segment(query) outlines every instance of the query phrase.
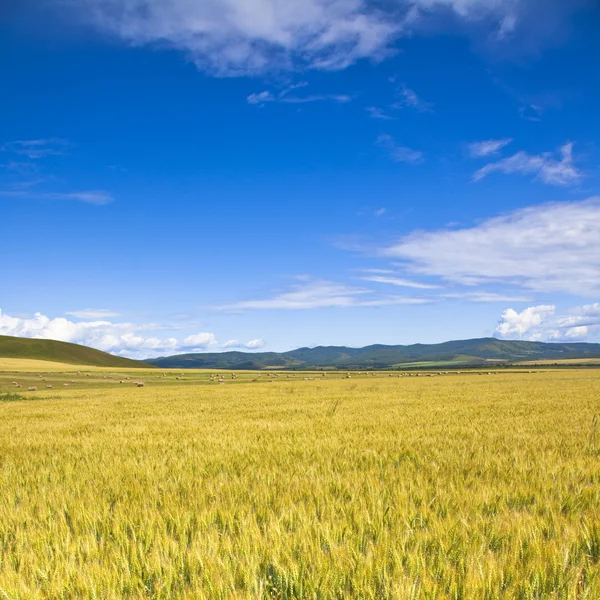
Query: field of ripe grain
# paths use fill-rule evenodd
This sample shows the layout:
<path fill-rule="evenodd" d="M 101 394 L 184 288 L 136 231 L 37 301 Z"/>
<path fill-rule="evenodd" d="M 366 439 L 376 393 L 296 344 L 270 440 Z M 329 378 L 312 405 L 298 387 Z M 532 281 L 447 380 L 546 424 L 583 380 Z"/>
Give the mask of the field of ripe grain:
<path fill-rule="evenodd" d="M 596 371 L 509 373 L 486 378 L 472 374 L 432 377 L 301 378 L 217 385 L 171 380 L 136 388 L 99 380 L 92 386 L 0 394 L 0 598 L 7 600 L 64 599 L 325 599 L 548 600 L 600 599 L 600 373 Z"/>
<path fill-rule="evenodd" d="M 524 361 L 516 364 L 529 365 L 574 365 L 600 365 L 600 358 L 578 358 L 576 359 L 551 359 L 531 361 Z"/>

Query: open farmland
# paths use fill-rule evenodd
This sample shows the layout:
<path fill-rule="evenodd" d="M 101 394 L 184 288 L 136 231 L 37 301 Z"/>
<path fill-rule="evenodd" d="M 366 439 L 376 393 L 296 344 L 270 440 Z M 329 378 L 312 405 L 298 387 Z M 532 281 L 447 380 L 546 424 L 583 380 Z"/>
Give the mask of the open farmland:
<path fill-rule="evenodd" d="M 597 599 L 600 592 L 600 372 L 586 371 L 416 376 L 322 374 L 244 373 L 232 380 L 230 373 L 180 371 L 99 369 L 25 364 L 2 363 L 0 390 L 0 597 L 11 600 L 103 598 L 309 599 Z"/>
<path fill-rule="evenodd" d="M 517 364 L 528 365 L 547 365 L 554 366 L 587 365 L 592 366 L 596 365 L 600 365 L 600 358 L 575 358 L 571 359 L 552 360 L 550 359 L 546 360 L 526 361 Z"/>

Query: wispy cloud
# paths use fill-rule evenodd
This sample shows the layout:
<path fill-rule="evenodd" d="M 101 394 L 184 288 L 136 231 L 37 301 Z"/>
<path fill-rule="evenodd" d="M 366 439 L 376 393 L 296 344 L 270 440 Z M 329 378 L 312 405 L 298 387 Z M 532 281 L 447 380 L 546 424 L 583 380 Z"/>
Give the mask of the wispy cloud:
<path fill-rule="evenodd" d="M 490 155 L 496 154 L 503 148 L 512 142 L 512 138 L 505 138 L 501 139 L 491 139 L 477 142 L 473 142 L 468 145 L 468 150 L 471 157 L 475 158 L 486 157 Z"/>
<path fill-rule="evenodd" d="M 453 299 L 459 299 L 466 300 L 477 303 L 519 302 L 531 302 L 533 297 L 514 294 L 502 293 L 486 291 L 475 291 L 473 292 L 463 292 L 442 294 L 444 298 Z"/>
<path fill-rule="evenodd" d="M 246 310 L 271 310 L 275 309 L 288 310 L 301 310 L 325 308 L 374 307 L 407 304 L 420 304 L 430 301 L 426 299 L 394 295 L 376 295 L 372 290 L 324 280 L 314 280 L 301 283 L 292 287 L 291 290 L 279 293 L 267 298 L 237 302 L 217 307 L 221 310 L 235 311 Z"/>
<path fill-rule="evenodd" d="M 331 101 L 339 103 L 346 103 L 352 101 L 352 96 L 347 94 L 314 94 L 302 97 L 292 96 L 287 96 L 280 100 L 282 102 L 297 104 L 325 101 Z"/>
<path fill-rule="evenodd" d="M 421 99 L 414 90 L 407 88 L 404 84 L 398 89 L 397 93 L 399 100 L 392 106 L 395 108 L 399 108 L 406 107 L 413 108 L 420 112 L 433 112 L 434 105 Z"/>
<path fill-rule="evenodd" d="M 559 150 L 560 158 L 556 158 L 554 154 L 549 152 L 536 155 L 532 155 L 522 151 L 509 157 L 487 165 L 476 171 L 473 177 L 473 181 L 479 181 L 492 173 L 497 172 L 508 174 L 535 175 L 535 179 L 547 184 L 557 186 L 574 185 L 582 179 L 582 172 L 574 165 L 573 152 L 573 143 L 569 142 L 563 145 Z"/>
<path fill-rule="evenodd" d="M 20 175 L 30 177 L 35 176 L 38 172 L 38 167 L 35 163 L 27 161 L 20 161 L 10 160 L 6 163 L 1 165 L 0 166 L 3 170 Z"/>
<path fill-rule="evenodd" d="M 358 271 L 364 273 L 377 274 L 381 274 L 385 275 L 390 274 L 396 274 L 396 271 L 392 270 L 393 269 L 375 268 L 362 268 L 360 269 L 355 269 Z"/>
<path fill-rule="evenodd" d="M 540 122 L 545 112 L 549 109 L 560 109 L 563 104 L 566 97 L 570 96 L 569 92 L 554 90 L 544 90 L 534 93 L 524 93 L 515 89 L 498 77 L 493 76 L 492 81 L 496 86 L 516 103 L 519 116 L 523 119 L 534 122 Z"/>
<path fill-rule="evenodd" d="M 398 118 L 391 113 L 407 107 L 424 113 L 429 112 L 433 112 L 434 105 L 421 99 L 415 91 L 403 84 L 395 90 L 395 95 L 396 99 L 393 103 L 389 104 L 384 108 L 374 106 L 370 106 L 365 108 L 371 118 L 382 120 L 395 120 Z M 389 78 L 390 82 L 395 84 L 397 78 L 394 76 Z"/>
<path fill-rule="evenodd" d="M 583 201 L 545 204 L 527 208 L 486 220 L 471 228 L 425 232 L 415 232 L 403 238 L 397 243 L 381 250 L 383 256 L 401 260 L 405 269 L 412 273 L 436 277 L 451 282 L 466 285 L 500 283 L 540 292 L 562 292 L 587 296 L 600 294 L 600 196 Z"/>
<path fill-rule="evenodd" d="M 66 150 L 72 146 L 71 142 L 60 138 L 24 140 L 8 142 L 0 146 L 0 151 L 20 157 L 25 155 L 29 160 L 11 158 L 7 163 L 1 166 L 6 170 L 20 177 L 16 181 L 14 176 L 10 178 L 10 182 L 6 182 L 0 192 L 0 197 L 28 200 L 59 201 L 74 201 L 97 205 L 106 205 L 113 201 L 114 197 L 108 191 L 98 190 L 48 191 L 48 185 L 40 185 L 55 180 L 55 176 L 44 176 L 43 159 L 52 156 L 59 156 L 65 154 Z"/>
<path fill-rule="evenodd" d="M 519 107 L 518 111 L 520 116 L 522 119 L 534 122 L 538 122 L 542 120 L 542 116 L 544 111 L 543 107 L 533 104 L 526 104 Z"/>
<path fill-rule="evenodd" d="M 30 200 L 63 201 L 76 201 L 94 205 L 105 205 L 114 201 L 114 197 L 108 192 L 97 190 L 93 190 L 73 192 L 39 192 L 32 190 L 12 189 L 14 190 L 0 190 L 0 196 Z"/>
<path fill-rule="evenodd" d="M 27 157 L 32 160 L 54 155 L 63 155 L 71 144 L 66 140 L 58 138 L 48 138 L 44 139 L 22 140 L 7 142 L 0 146 L 0 150 L 8 153 Z"/>
<path fill-rule="evenodd" d="M 288 87 L 276 94 L 270 91 L 266 91 L 250 94 L 247 98 L 247 103 L 255 105 L 262 106 L 267 103 L 281 103 L 298 104 L 327 101 L 339 103 L 346 103 L 352 101 L 352 96 L 347 94 L 312 94 L 301 96 L 290 93 L 294 90 L 305 87 L 309 84 L 303 83 L 293 85 Z"/>
<path fill-rule="evenodd" d="M 102 319 L 121 316 L 121 314 L 107 309 L 84 309 L 80 310 L 66 312 L 65 314 L 78 318 L 83 319 Z"/>
<path fill-rule="evenodd" d="M 396 117 L 391 116 L 383 110 L 377 107 L 372 106 L 365 109 L 369 114 L 371 118 L 383 120 L 394 120 Z"/>
<path fill-rule="evenodd" d="M 272 102 L 276 101 L 276 99 L 271 92 L 267 91 L 262 91 L 264 92 L 250 94 L 247 98 L 247 102 L 250 104 L 261 105 L 268 102 Z"/>
<path fill-rule="evenodd" d="M 427 290 L 439 288 L 441 286 L 423 283 L 405 279 L 404 278 L 396 277 L 372 275 L 372 276 L 363 277 L 362 280 L 365 281 L 402 287 Z"/>
<path fill-rule="evenodd" d="M 403 146 L 397 144 L 393 137 L 387 134 L 380 134 L 377 139 L 377 145 L 386 150 L 394 162 L 402 162 L 412 164 L 418 164 L 424 161 L 424 156 L 423 152 Z"/>

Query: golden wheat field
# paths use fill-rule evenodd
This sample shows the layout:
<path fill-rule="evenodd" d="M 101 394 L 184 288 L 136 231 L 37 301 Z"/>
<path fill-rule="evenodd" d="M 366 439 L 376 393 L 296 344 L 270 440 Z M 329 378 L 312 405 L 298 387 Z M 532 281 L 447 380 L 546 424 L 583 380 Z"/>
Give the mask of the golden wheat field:
<path fill-rule="evenodd" d="M 144 388 L 131 384 L 141 374 L 92 371 L 78 375 L 55 367 L 40 375 L 16 369 L 0 374 L 0 399 L 0 598 L 7 600 L 54 599 L 396 599 L 400 600 L 599 599 L 600 587 L 600 371 L 511 373 L 483 376 L 472 373 L 414 377 L 321 375 L 295 377 L 246 374 L 222 384 L 209 381 L 209 373 L 144 373 Z M 31 393 L 24 386 L 52 380 Z"/>

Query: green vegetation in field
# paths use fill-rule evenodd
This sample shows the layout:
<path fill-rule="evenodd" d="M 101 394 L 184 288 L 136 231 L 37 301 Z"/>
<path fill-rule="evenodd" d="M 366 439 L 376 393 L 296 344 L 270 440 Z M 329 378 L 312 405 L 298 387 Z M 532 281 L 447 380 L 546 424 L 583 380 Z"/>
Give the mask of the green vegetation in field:
<path fill-rule="evenodd" d="M 6 402 L 19 401 L 25 399 L 22 395 L 14 393 L 0 393 L 0 402 Z"/>
<path fill-rule="evenodd" d="M 597 416 L 600 412 L 600 377 L 589 372 L 413 377 L 388 376 L 288 378 L 266 376 L 240 385 L 188 384 L 179 380 L 142 388 L 116 387 L 111 382 L 95 389 L 43 390 L 22 394 L 36 401 L 0 403 L 0 597 L 11 600 L 65 599 L 297 599 L 592 600 L 600 597 L 600 466 Z"/>
<path fill-rule="evenodd" d="M 571 359 L 552 359 L 542 360 L 524 361 L 517 364 L 526 365 L 545 365 L 549 366 L 558 365 L 558 366 L 563 365 L 584 366 L 589 365 L 591 366 L 596 365 L 600 365 L 600 358 L 573 358 Z"/>
<path fill-rule="evenodd" d="M 476 357 L 461 355 L 459 355 L 451 360 L 427 361 L 404 363 L 393 365 L 393 368 L 408 370 L 412 368 L 443 367 L 454 367 L 468 365 L 473 365 L 488 362 L 493 365 L 493 361 L 483 361 Z"/>

